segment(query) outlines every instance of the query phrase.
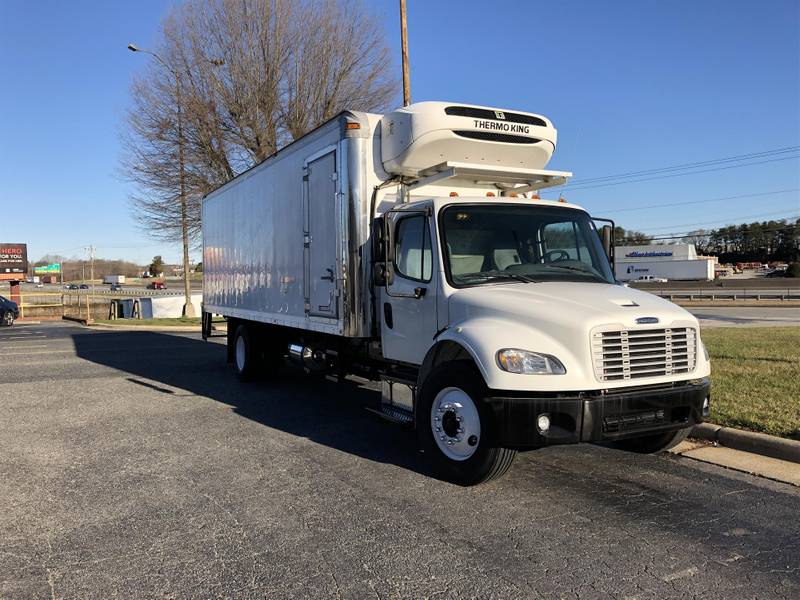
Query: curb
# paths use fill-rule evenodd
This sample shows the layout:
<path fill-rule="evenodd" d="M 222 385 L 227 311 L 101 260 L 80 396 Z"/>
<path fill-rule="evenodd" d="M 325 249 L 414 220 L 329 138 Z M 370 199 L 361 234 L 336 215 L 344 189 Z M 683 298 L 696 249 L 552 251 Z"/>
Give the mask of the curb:
<path fill-rule="evenodd" d="M 709 423 L 704 423 L 693 427 L 690 437 L 706 440 L 731 448 L 800 464 L 800 441 L 791 440 L 765 434 L 746 431 L 717 425 Z"/>

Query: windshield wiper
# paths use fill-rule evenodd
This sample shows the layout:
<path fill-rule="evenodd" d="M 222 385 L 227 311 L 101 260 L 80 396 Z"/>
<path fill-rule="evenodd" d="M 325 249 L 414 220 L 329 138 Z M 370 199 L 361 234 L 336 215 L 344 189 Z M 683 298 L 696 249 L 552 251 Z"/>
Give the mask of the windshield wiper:
<path fill-rule="evenodd" d="M 573 271 L 577 272 L 594 277 L 601 280 L 605 281 L 601 276 L 594 272 L 583 268 L 570 265 L 557 265 L 548 263 L 544 265 L 545 267 Z"/>
<path fill-rule="evenodd" d="M 528 283 L 539 283 L 539 281 L 522 274 L 504 271 L 491 270 L 483 272 L 460 275 L 457 277 L 460 279 L 476 279 L 489 280 L 508 279 Z"/>

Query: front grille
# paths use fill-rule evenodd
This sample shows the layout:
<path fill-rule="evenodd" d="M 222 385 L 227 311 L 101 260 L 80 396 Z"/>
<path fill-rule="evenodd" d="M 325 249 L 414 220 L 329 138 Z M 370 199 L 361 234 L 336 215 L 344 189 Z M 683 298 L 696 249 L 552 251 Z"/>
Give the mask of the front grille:
<path fill-rule="evenodd" d="M 667 328 L 665 329 L 651 329 L 612 331 L 603 331 L 594 333 L 591 340 L 593 364 L 596 377 L 601 381 L 627 380 L 640 378 L 664 376 L 694 371 L 696 358 L 696 331 L 692 328 Z"/>

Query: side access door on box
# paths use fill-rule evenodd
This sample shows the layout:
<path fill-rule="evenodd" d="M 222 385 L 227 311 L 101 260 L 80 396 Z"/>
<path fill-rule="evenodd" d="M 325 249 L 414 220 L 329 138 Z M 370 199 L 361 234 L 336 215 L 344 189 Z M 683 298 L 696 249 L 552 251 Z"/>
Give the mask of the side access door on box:
<path fill-rule="evenodd" d="M 337 318 L 339 313 L 338 307 L 339 293 L 337 286 L 337 234 L 339 226 L 337 215 L 337 203 L 338 181 L 336 148 L 332 146 L 309 158 L 304 165 L 303 177 L 304 191 L 304 285 L 306 314 L 310 316 Z"/>

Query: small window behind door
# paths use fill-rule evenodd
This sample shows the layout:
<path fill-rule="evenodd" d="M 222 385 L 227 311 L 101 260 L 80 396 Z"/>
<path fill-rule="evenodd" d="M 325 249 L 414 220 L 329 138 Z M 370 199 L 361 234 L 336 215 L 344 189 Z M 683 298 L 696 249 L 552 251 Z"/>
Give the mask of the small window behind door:
<path fill-rule="evenodd" d="M 430 236 L 427 224 L 427 220 L 423 215 L 402 218 L 396 226 L 395 243 L 395 269 L 398 275 L 419 281 L 430 282 L 432 269 L 432 257 Z"/>

